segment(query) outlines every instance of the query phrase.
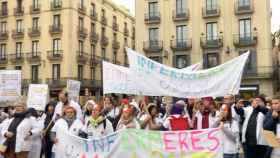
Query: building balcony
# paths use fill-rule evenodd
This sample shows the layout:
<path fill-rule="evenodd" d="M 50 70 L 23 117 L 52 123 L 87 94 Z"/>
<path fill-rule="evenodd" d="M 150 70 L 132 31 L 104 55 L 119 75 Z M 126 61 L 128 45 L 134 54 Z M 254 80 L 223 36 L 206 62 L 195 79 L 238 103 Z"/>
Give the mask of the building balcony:
<path fill-rule="evenodd" d="M 205 49 L 212 49 L 210 48 L 216 49 L 214 48 L 219 48 L 223 47 L 223 37 L 221 36 L 214 36 L 212 37 L 201 37 L 200 42 L 202 48 Z"/>
<path fill-rule="evenodd" d="M 117 31 L 115 32 L 119 31 L 119 25 L 115 22 L 113 22 L 112 27 L 113 31 Z"/>
<path fill-rule="evenodd" d="M 27 53 L 26 56 L 28 62 L 33 63 L 37 63 L 41 61 L 41 52 L 30 52 L 32 53 Z"/>
<path fill-rule="evenodd" d="M 50 50 L 52 51 L 47 51 L 47 58 L 51 61 L 62 61 L 63 57 L 63 51 L 61 50 Z"/>
<path fill-rule="evenodd" d="M 234 46 L 238 47 L 242 47 L 255 46 L 257 43 L 257 39 L 258 39 L 257 35 L 247 34 L 237 34 L 232 36 L 234 36 Z"/>
<path fill-rule="evenodd" d="M 153 12 L 149 13 L 146 13 L 145 16 L 145 23 L 148 24 L 156 24 L 160 23 L 161 19 L 160 13 L 158 12 Z"/>
<path fill-rule="evenodd" d="M 243 75 L 243 79 L 269 79 L 273 77 L 274 69 L 274 67 L 272 66 L 259 66 L 255 67 L 245 67 L 244 70 Z"/>
<path fill-rule="evenodd" d="M 77 55 L 76 58 L 78 63 L 81 64 L 86 64 L 89 58 L 89 55 L 86 53 L 82 51 L 77 51 Z"/>
<path fill-rule="evenodd" d="M 116 40 L 113 40 L 112 43 L 112 48 L 117 50 L 120 49 L 120 42 Z"/>
<path fill-rule="evenodd" d="M 22 7 L 20 8 L 14 8 L 14 16 L 23 16 L 24 14 L 24 8 Z"/>
<path fill-rule="evenodd" d="M 181 10 L 174 10 L 173 13 L 173 21 L 177 22 L 178 21 L 185 21 L 189 20 L 189 10 L 188 9 L 185 9 Z"/>
<path fill-rule="evenodd" d="M 18 64 L 22 64 L 24 61 L 24 54 L 22 53 L 16 53 L 14 54 L 9 54 L 9 59 L 11 62 L 15 64 L 15 63 Z"/>
<path fill-rule="evenodd" d="M 220 8 L 218 5 L 217 7 L 211 8 L 204 7 L 202 10 L 204 11 L 202 11 L 203 13 L 203 18 L 208 18 L 219 17 L 220 15 Z"/>
<path fill-rule="evenodd" d="M 8 59 L 7 54 L 2 54 L 0 57 L 0 63 L 1 65 L 8 64 Z"/>
<path fill-rule="evenodd" d="M 28 31 L 28 35 L 31 37 L 39 37 L 41 34 L 41 28 L 39 27 L 35 28 L 29 28 Z"/>
<path fill-rule="evenodd" d="M 102 58 L 100 56 L 92 55 L 91 54 L 90 60 L 90 64 L 91 66 L 95 66 L 101 63 L 102 62 Z"/>
<path fill-rule="evenodd" d="M 9 36 L 9 32 L 7 30 L 3 32 L 0 32 L 0 41 L 7 40 L 8 40 Z"/>
<path fill-rule="evenodd" d="M 24 38 L 24 29 L 15 29 L 17 30 L 12 30 L 12 37 L 13 39 L 17 39 Z"/>
<path fill-rule="evenodd" d="M 106 26 L 107 24 L 107 18 L 105 16 L 101 16 L 101 24 Z"/>
<path fill-rule="evenodd" d="M 108 37 L 107 37 L 103 35 L 101 37 L 101 45 L 104 46 L 108 46 L 109 42 L 109 41 Z"/>
<path fill-rule="evenodd" d="M 50 25 L 49 28 L 49 33 L 52 35 L 58 35 L 62 34 L 63 30 L 63 26 L 61 25 L 56 26 L 58 25 Z"/>
<path fill-rule="evenodd" d="M 95 43 L 95 45 L 98 41 L 99 39 L 99 35 L 95 32 L 97 31 L 92 31 L 90 34 L 90 41 L 91 43 Z"/>
<path fill-rule="evenodd" d="M 85 28 L 78 28 L 77 33 L 79 38 L 85 39 L 86 38 L 88 34 L 88 30 Z"/>
<path fill-rule="evenodd" d="M 49 87 L 53 89 L 54 88 L 61 88 L 66 86 L 67 84 L 67 82 L 68 78 L 48 78 L 47 77 L 46 82 L 49 86 Z"/>
<path fill-rule="evenodd" d="M 31 5 L 30 8 L 30 14 L 39 14 L 41 11 L 41 5 Z"/>
<path fill-rule="evenodd" d="M 87 10 L 85 6 L 86 5 L 80 4 L 78 4 L 78 11 L 80 14 L 84 14 L 85 15 Z"/>
<path fill-rule="evenodd" d="M 53 11 L 62 9 L 62 0 L 54 0 L 50 3 L 51 7 L 52 12 Z"/>
<path fill-rule="evenodd" d="M 146 52 L 161 52 L 163 49 L 163 41 L 148 41 L 144 42 L 143 46 L 143 50 Z"/>
<path fill-rule="evenodd" d="M 4 18 L 8 16 L 8 9 L 3 9 L 5 10 L 0 10 L 0 18 Z"/>
<path fill-rule="evenodd" d="M 90 15 L 91 20 L 96 21 L 98 20 L 98 15 L 96 11 L 95 10 L 91 10 Z"/>
<path fill-rule="evenodd" d="M 171 40 L 171 49 L 175 51 L 183 51 L 190 50 L 192 47 L 192 40 L 190 39 L 185 39 L 187 40 L 182 39 L 179 39 L 175 40 Z"/>
<path fill-rule="evenodd" d="M 129 36 L 129 29 L 128 28 L 124 28 L 124 36 Z"/>
<path fill-rule="evenodd" d="M 252 14 L 254 11 L 253 1 L 251 0 L 249 0 L 249 2 L 245 4 L 245 2 L 241 3 L 240 0 L 235 0 L 235 13 L 236 15 L 247 14 Z"/>

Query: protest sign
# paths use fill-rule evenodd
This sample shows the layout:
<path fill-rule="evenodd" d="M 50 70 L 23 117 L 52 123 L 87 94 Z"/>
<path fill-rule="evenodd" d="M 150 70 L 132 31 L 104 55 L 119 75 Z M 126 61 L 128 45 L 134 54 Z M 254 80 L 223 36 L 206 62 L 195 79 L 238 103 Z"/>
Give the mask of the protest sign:
<path fill-rule="evenodd" d="M 20 95 L 21 97 L 21 71 L 15 70 L 0 70 L 0 101 L 12 101 L 16 100 Z"/>
<path fill-rule="evenodd" d="M 126 67 L 121 66 L 109 63 L 110 62 L 103 61 L 103 92 L 104 94 L 115 93 L 127 94 L 142 95 L 142 92 L 145 92 L 145 95 L 154 96 L 158 95 L 156 91 L 153 91 L 155 92 L 149 90 L 150 88 L 140 82 L 136 83 L 136 79 L 134 75 L 130 73 L 130 69 Z M 179 70 L 186 72 L 197 71 L 200 67 L 201 63 L 198 63 Z"/>
<path fill-rule="evenodd" d="M 69 99 L 74 101 L 77 102 L 79 101 L 79 97 L 81 82 L 79 81 L 71 80 L 67 80 L 67 85 L 68 97 Z"/>
<path fill-rule="evenodd" d="M 45 107 L 48 101 L 48 85 L 44 84 L 30 84 L 29 87 L 28 94 L 27 105 L 29 108 L 33 108 L 37 110 L 44 111 L 45 109 Z"/>
<path fill-rule="evenodd" d="M 56 147 L 61 150 L 59 152 L 64 154 L 62 158 L 184 158 L 188 157 L 197 158 L 223 158 L 222 143 L 222 133 L 220 129 L 192 130 L 194 131 L 176 131 L 178 132 L 170 131 L 151 131 L 132 129 L 127 129 L 114 133 L 102 138 L 93 140 L 87 140 L 68 134 L 64 134 L 60 141 L 60 146 Z"/>
<path fill-rule="evenodd" d="M 135 77 L 135 84 L 140 82 L 150 89 L 146 90 L 141 93 L 144 95 L 152 93 L 157 94 L 157 96 L 169 96 L 181 98 L 198 98 L 210 96 L 215 97 L 219 97 L 223 96 L 227 94 L 232 94 L 234 95 L 239 93 L 239 90 L 244 67 L 250 52 L 245 53 L 240 56 L 233 59 L 223 64 L 209 69 L 192 72 L 184 72 L 177 69 L 168 67 L 162 64 L 156 62 L 136 52 L 131 49 L 127 48 L 127 50 L 130 66 L 130 71 Z"/>

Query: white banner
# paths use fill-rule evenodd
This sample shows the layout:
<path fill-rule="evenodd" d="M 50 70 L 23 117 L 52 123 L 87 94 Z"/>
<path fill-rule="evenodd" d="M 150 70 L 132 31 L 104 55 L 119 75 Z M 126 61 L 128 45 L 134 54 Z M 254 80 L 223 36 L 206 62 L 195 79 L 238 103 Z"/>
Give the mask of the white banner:
<path fill-rule="evenodd" d="M 76 136 L 70 135 L 69 133 L 63 134 L 61 138 L 58 138 L 58 142 L 62 142 L 57 144 L 56 148 L 59 152 L 59 158 L 187 158 L 185 157 L 194 158 L 223 158 L 222 143 L 222 131 L 219 129 L 195 130 L 191 131 L 167 131 L 163 132 L 157 131 L 151 131 L 131 129 L 120 131 L 99 139 L 91 140 L 82 139 Z"/>
<path fill-rule="evenodd" d="M 20 95 L 21 97 L 21 71 L 15 70 L 0 70 L 0 101 L 12 101 L 16 100 Z"/>
<path fill-rule="evenodd" d="M 72 101 L 78 102 L 79 100 L 80 89 L 81 83 L 80 81 L 71 80 L 67 80 L 67 86 L 68 96 L 69 100 L 74 100 Z"/>
<path fill-rule="evenodd" d="M 157 96 L 157 91 L 150 91 L 148 87 L 139 83 L 136 84 L 136 80 L 135 76 L 130 73 L 130 69 L 129 68 L 117 65 L 104 61 L 103 62 L 103 92 L 104 94 L 115 93 L 127 94 L 142 95 L 142 92 L 145 92 L 145 95 L 153 96 Z M 198 63 L 182 69 L 178 69 L 178 70 L 186 72 L 196 71 L 201 68 L 201 63 Z M 145 89 L 148 88 L 147 90 Z"/>
<path fill-rule="evenodd" d="M 29 108 L 33 108 L 37 110 L 44 111 L 45 109 L 45 107 L 48 101 L 48 85 L 44 84 L 30 84 L 29 87 L 28 94 L 27 105 Z"/>
<path fill-rule="evenodd" d="M 219 97 L 223 96 L 227 94 L 238 94 L 241 82 L 242 75 L 245 64 L 249 55 L 249 52 L 245 53 L 244 54 L 229 61 L 221 65 L 205 70 L 201 70 L 194 72 L 184 72 L 177 69 L 168 67 L 162 64 L 156 62 L 136 52 L 131 49 L 127 48 L 127 50 L 130 66 L 130 70 L 136 78 L 135 83 L 136 84 L 140 83 L 145 86 L 145 91 L 141 91 L 143 95 L 149 95 L 150 93 L 157 94 L 156 96 L 170 96 L 182 98 L 188 97 L 189 98 L 198 98 L 210 96 L 215 97 Z"/>

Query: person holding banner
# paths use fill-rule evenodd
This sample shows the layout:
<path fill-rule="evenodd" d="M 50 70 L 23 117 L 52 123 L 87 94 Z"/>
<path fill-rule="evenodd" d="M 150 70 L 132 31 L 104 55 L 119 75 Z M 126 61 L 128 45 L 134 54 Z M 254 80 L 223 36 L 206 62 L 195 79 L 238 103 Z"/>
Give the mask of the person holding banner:
<path fill-rule="evenodd" d="M 83 127 L 81 120 L 76 117 L 77 115 L 76 109 L 74 107 L 70 106 L 66 106 L 63 110 L 63 114 L 61 118 L 57 120 L 55 124 L 51 130 L 51 139 L 54 143 L 53 149 L 55 158 L 67 158 L 65 155 L 65 146 L 64 142 L 61 141 L 66 132 L 69 132 L 74 135 L 78 136 L 79 132 Z"/>
<path fill-rule="evenodd" d="M 75 102 L 71 100 L 69 100 L 68 95 L 68 93 L 66 89 L 62 90 L 59 94 L 59 101 L 55 108 L 54 117 L 53 115 L 53 120 L 58 120 L 61 116 L 62 118 L 63 109 L 68 106 L 70 106 L 74 107 L 76 112 L 76 116 L 77 118 L 82 120 L 82 111 L 80 105 Z"/>

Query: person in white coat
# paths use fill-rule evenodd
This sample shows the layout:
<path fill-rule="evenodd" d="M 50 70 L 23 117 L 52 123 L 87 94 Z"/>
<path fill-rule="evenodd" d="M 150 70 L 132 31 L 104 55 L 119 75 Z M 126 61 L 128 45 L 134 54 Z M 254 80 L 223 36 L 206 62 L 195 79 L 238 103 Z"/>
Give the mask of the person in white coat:
<path fill-rule="evenodd" d="M 64 135 L 69 132 L 70 133 L 77 136 L 79 135 L 79 131 L 83 128 L 83 124 L 82 124 L 81 120 L 76 118 L 76 112 L 75 108 L 71 106 L 68 106 L 64 108 L 63 116 L 59 119 L 56 122 L 51 131 L 51 138 L 54 143 L 53 149 L 55 158 L 67 158 L 66 151 L 65 152 L 66 148 L 65 145 L 63 141 Z"/>
<path fill-rule="evenodd" d="M 238 103 L 235 107 L 236 113 L 242 117 L 246 118 L 245 119 L 243 123 L 242 130 L 242 140 L 245 157 L 246 158 L 266 158 L 267 146 L 265 139 L 262 134 L 263 127 L 263 123 L 265 118 L 266 113 L 269 112 L 267 108 L 258 104 L 258 97 L 257 97 L 251 102 L 251 106 L 241 108 Z"/>
<path fill-rule="evenodd" d="M 69 100 L 68 96 L 68 92 L 66 90 L 62 90 L 59 94 L 59 101 L 56 106 L 55 109 L 54 115 L 53 116 L 53 120 L 58 120 L 61 116 L 62 118 L 63 108 L 67 106 L 71 106 L 75 108 L 76 114 L 76 118 L 83 120 L 81 119 L 83 119 L 81 107 L 79 104 L 71 100 Z"/>
<path fill-rule="evenodd" d="M 24 99 L 19 99 L 19 100 L 15 102 L 14 107 L 15 105 L 15 111 L 14 116 L 10 119 L 8 120 L 7 124 L 3 127 L 2 134 L 6 139 L 5 143 L 3 143 L 7 146 L 7 150 L 5 153 L 5 158 L 26 158 L 28 157 L 28 153 L 31 151 L 32 147 L 32 140 L 31 138 L 34 132 L 35 134 L 38 130 L 33 121 L 30 117 L 26 117 L 26 103 Z"/>
<path fill-rule="evenodd" d="M 102 115 L 103 108 L 101 105 L 95 104 L 92 110 L 92 113 L 91 117 L 86 120 L 88 121 L 86 121 L 82 131 L 84 131 L 89 139 L 97 139 L 101 137 L 105 136 L 114 132 L 112 124 L 109 120 Z"/>

